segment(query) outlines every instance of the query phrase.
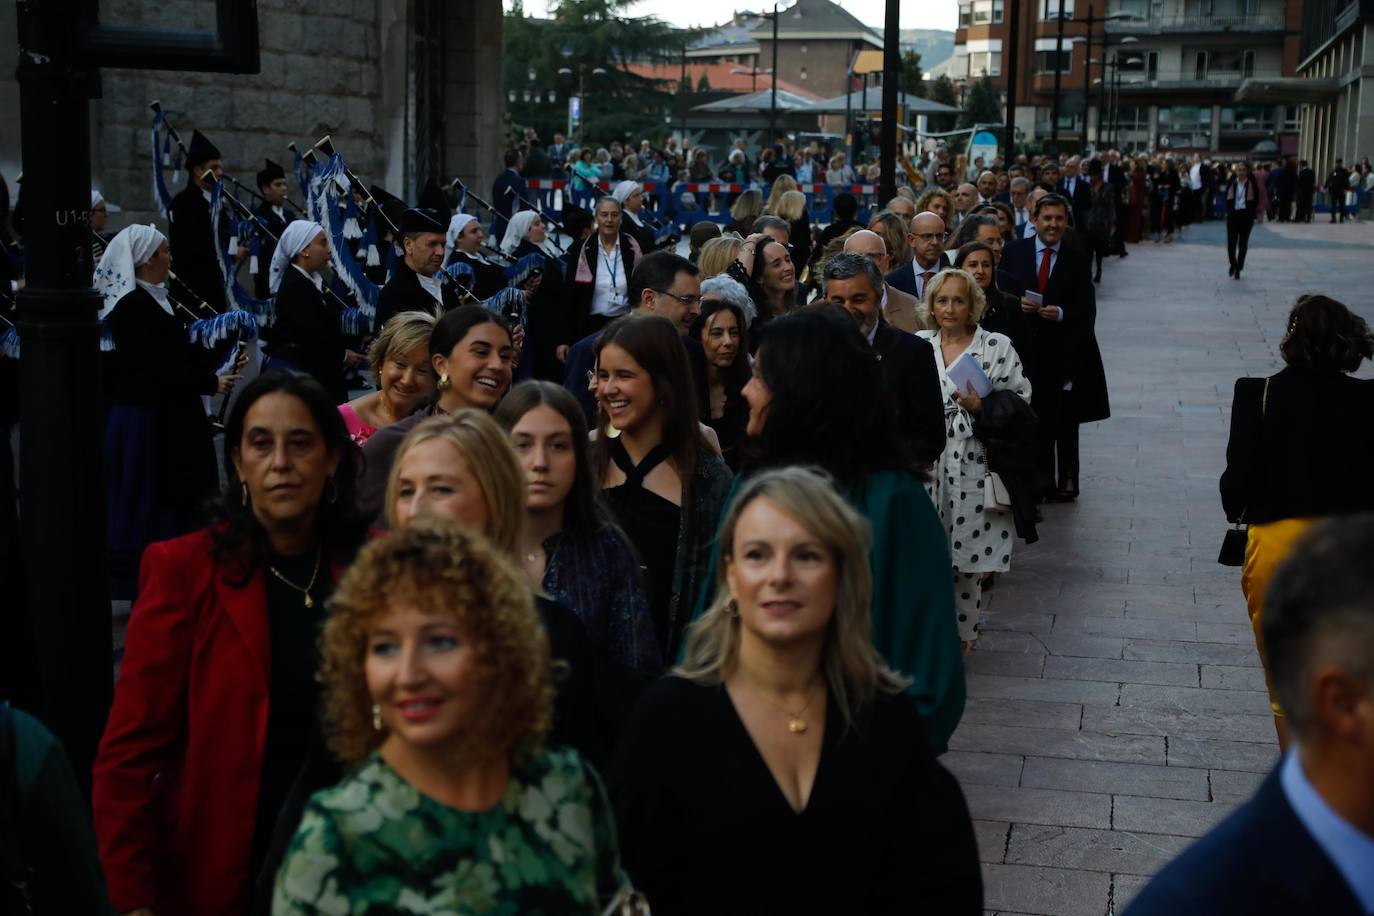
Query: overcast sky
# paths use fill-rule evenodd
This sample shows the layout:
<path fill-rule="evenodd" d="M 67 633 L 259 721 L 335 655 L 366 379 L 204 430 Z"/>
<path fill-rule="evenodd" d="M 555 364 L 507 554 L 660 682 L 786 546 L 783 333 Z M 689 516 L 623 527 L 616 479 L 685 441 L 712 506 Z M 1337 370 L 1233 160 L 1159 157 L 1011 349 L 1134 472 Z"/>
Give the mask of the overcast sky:
<path fill-rule="evenodd" d="M 637 16 L 655 16 L 679 27 L 709 26 L 726 22 L 737 9 L 761 10 L 772 7 L 761 0 L 695 0 L 685 3 L 681 0 L 641 0 L 630 7 L 629 14 Z M 957 0 L 908 0 L 901 4 L 901 29 L 928 28 L 953 30 L 957 22 Z M 843 0 L 842 7 L 869 26 L 881 28 L 884 20 L 885 0 Z M 545 16 L 553 0 L 524 0 L 524 8 L 527 13 L 539 16 Z M 503 0 L 507 10 L 512 6 L 511 0 Z"/>

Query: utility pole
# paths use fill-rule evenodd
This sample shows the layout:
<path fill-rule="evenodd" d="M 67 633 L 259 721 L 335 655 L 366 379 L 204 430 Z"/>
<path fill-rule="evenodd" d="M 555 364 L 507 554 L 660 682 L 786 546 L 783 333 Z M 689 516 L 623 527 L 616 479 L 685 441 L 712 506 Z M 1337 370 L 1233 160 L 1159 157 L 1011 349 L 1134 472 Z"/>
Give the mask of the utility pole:
<path fill-rule="evenodd" d="M 773 6 L 772 19 L 772 61 L 770 119 L 770 130 L 769 147 L 777 143 L 777 89 L 778 67 L 778 5 L 775 1 Z"/>
<path fill-rule="evenodd" d="M 1006 114 L 1004 132 L 1005 161 L 1009 164 L 1014 161 L 1015 135 L 1015 113 L 1018 77 L 1018 51 L 1021 38 L 1019 28 L 1019 0 L 1007 0 L 1009 21 L 1008 46 L 1003 62 L 1007 78 Z"/>
<path fill-rule="evenodd" d="M 1083 88 L 1083 121 L 1080 153 L 1085 153 L 1088 147 L 1088 111 L 1090 92 L 1090 78 L 1092 62 L 1092 50 L 1094 19 L 1094 11 L 1090 4 L 1087 16 L 1087 31 L 1085 48 Z M 1100 136 L 1097 142 L 1100 146 Z M 1105 48 L 1105 34 L 1104 36 L 1104 50 Z"/>
<path fill-rule="evenodd" d="M 1054 73 L 1053 94 L 1051 116 L 1051 136 L 1047 151 L 1051 155 L 1058 155 L 1058 139 L 1059 117 L 1062 64 L 1062 57 L 1064 26 L 1064 0 L 1058 0 L 1058 22 L 1056 42 L 1056 55 Z"/>
<path fill-rule="evenodd" d="M 880 146 L 880 201 L 892 200 L 896 193 L 895 179 L 897 136 L 897 113 L 901 71 L 900 48 L 900 0 L 886 0 L 884 34 L 884 54 L 882 96 L 882 124 Z"/>

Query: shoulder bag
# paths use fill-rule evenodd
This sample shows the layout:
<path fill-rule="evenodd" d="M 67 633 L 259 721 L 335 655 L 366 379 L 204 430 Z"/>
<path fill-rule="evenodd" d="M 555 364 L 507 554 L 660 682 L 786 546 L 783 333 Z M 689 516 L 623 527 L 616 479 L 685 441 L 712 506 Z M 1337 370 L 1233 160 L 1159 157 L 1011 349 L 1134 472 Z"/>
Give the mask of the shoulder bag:
<path fill-rule="evenodd" d="M 1242 513 L 1241 519 L 1231 528 L 1225 532 L 1218 558 L 1218 563 L 1223 566 L 1240 567 L 1244 565 L 1245 556 L 1248 539 L 1248 525 L 1245 521 L 1245 515 L 1248 511 L 1248 505 L 1246 513 Z M 1267 412 L 1267 397 L 1270 379 L 1266 378 L 1261 401 L 1261 429 L 1263 419 Z"/>

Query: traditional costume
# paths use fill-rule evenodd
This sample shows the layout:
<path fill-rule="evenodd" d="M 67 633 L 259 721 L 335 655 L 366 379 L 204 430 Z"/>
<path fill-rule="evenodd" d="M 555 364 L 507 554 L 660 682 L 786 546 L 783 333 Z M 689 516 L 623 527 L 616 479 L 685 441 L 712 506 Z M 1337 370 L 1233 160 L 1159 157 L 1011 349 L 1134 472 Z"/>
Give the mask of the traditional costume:
<path fill-rule="evenodd" d="M 259 299 L 270 298 L 270 267 L 276 247 L 273 237 L 280 239 L 288 224 L 293 221 L 293 216 L 282 206 L 271 205 L 265 199 L 252 211 L 267 233 L 258 232 L 257 270 L 254 274 L 254 296 Z M 282 166 L 268 159 L 265 168 L 257 172 L 257 185 L 260 190 L 268 186 L 274 181 L 286 177 Z"/>
<path fill-rule="evenodd" d="M 308 374 L 317 380 L 338 404 L 348 401 L 348 389 L 344 376 L 345 348 L 340 327 L 340 314 L 338 301 L 324 292 L 322 274 L 309 272 L 291 262 L 310 244 L 325 231 L 318 223 L 298 219 L 287 226 L 274 253 L 270 269 L 270 290 L 275 297 L 276 319 L 271 331 L 266 369 L 286 367 Z"/>
<path fill-rule="evenodd" d="M 201 189 L 195 182 L 207 163 L 221 158 L 220 151 L 199 132 L 195 130 L 186 158 L 188 178 L 186 187 L 174 197 L 170 211 L 170 244 L 178 280 L 200 299 L 221 312 L 228 306 L 225 277 L 220 262 L 220 248 L 225 241 L 211 224 L 210 191 Z"/>
<path fill-rule="evenodd" d="M 390 280 L 382 290 L 378 299 L 374 333 L 379 332 L 388 319 L 399 312 L 413 310 L 441 314 L 461 304 L 459 294 L 436 274 L 424 275 L 418 273 L 402 260 L 397 264 Z M 399 229 L 403 236 L 412 233 L 432 233 L 444 235 L 447 229 L 445 218 L 436 210 L 414 208 L 404 212 Z"/>

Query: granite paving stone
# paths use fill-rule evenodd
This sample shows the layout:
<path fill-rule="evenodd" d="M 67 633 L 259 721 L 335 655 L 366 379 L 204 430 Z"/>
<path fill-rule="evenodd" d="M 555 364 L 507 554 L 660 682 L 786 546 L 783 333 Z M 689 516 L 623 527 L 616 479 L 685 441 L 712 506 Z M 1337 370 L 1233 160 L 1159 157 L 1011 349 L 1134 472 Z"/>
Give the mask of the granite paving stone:
<path fill-rule="evenodd" d="M 1135 245 L 1128 259 L 1109 259 L 1099 291 L 1096 329 L 1111 389 L 1112 418 L 1081 428 L 1082 494 L 1074 503 L 1045 505 L 1037 544 L 1017 543 L 1010 569 L 985 596 L 981 638 L 967 661 L 967 711 L 945 761 L 959 779 L 974 815 L 984 864 L 986 911 L 1004 914 L 1120 914 L 1153 873 L 1252 794 L 1279 758 L 1262 673 L 1236 571 L 1214 562 L 1226 524 L 1218 497 L 1235 378 L 1270 375 L 1282 366 L 1278 350 L 1289 307 L 1302 292 L 1326 292 L 1374 321 L 1374 305 L 1365 294 L 1374 225 L 1258 224 L 1251 247 L 1286 250 L 1285 259 L 1252 258 L 1242 282 L 1226 276 L 1223 224 L 1208 221 L 1172 245 Z"/>

